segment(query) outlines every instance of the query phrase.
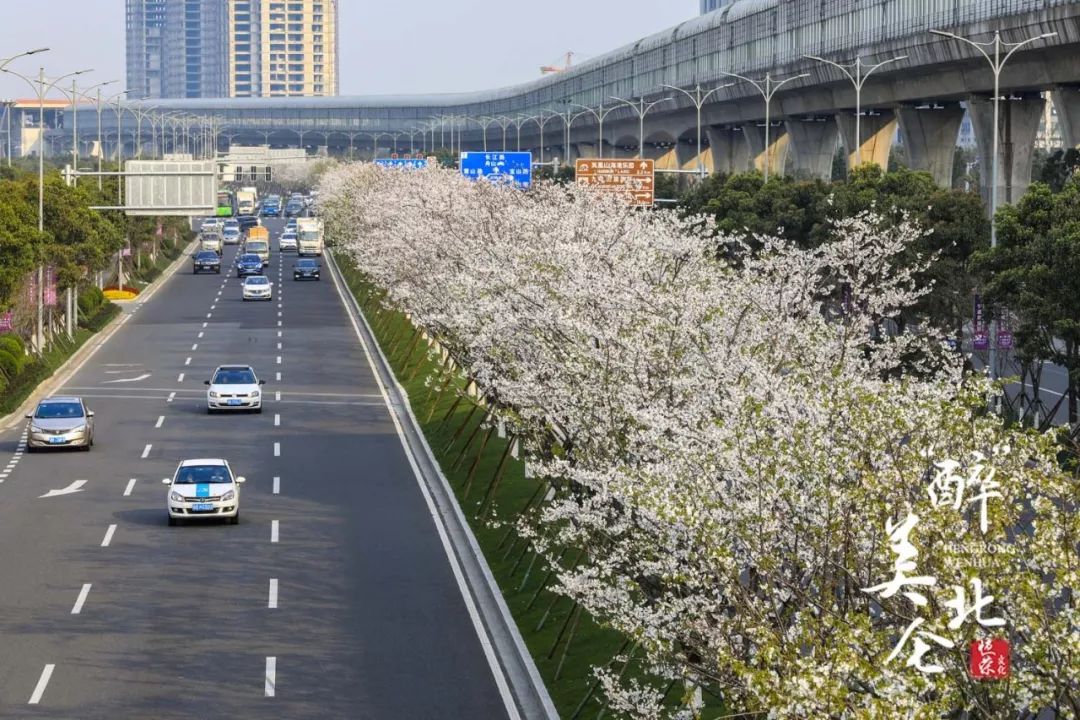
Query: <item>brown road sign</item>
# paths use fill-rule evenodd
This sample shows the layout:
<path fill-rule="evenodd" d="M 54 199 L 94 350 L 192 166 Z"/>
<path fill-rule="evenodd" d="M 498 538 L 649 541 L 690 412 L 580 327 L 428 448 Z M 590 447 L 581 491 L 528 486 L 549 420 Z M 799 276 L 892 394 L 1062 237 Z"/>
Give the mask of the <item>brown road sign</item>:
<path fill-rule="evenodd" d="M 634 204 L 653 206 L 655 197 L 655 164 L 653 159 L 609 159 L 589 158 L 576 160 L 576 175 L 578 183 L 590 185 L 606 192 L 624 193 L 630 196 Z"/>

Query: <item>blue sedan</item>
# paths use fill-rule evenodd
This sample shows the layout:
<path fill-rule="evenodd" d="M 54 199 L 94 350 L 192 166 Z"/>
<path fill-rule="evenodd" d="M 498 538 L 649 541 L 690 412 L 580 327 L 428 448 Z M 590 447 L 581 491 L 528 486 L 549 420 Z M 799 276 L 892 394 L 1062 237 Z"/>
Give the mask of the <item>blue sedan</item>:
<path fill-rule="evenodd" d="M 257 255 L 252 253 L 247 253 L 240 256 L 237 261 L 237 277 L 243 277 L 249 275 L 261 275 L 263 271 L 263 266 L 261 258 Z"/>

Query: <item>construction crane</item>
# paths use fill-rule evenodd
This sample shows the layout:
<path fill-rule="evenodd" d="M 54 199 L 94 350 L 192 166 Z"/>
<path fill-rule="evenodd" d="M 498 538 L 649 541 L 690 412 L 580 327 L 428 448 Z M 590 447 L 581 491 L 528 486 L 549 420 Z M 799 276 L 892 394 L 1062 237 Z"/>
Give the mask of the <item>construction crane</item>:
<path fill-rule="evenodd" d="M 563 58 L 564 64 L 560 66 L 556 65 L 550 65 L 540 66 L 541 73 L 545 75 L 563 72 L 571 68 L 573 57 L 577 54 L 572 51 L 568 51 Z"/>

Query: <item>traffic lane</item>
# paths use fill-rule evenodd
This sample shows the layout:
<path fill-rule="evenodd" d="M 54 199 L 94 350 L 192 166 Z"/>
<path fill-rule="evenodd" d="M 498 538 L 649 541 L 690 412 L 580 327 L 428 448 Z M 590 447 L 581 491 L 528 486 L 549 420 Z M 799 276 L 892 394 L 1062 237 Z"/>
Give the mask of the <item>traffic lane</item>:
<path fill-rule="evenodd" d="M 270 529 L 274 513 L 266 501 L 272 497 L 269 475 L 272 451 L 246 438 L 268 436 L 272 425 L 267 416 L 205 416 L 205 407 L 186 402 L 171 409 L 168 437 L 140 465 L 149 481 L 137 486 L 131 497 L 102 509 L 105 518 L 119 527 L 102 555 L 85 546 L 72 551 L 73 560 L 96 578 L 87 606 L 68 632 L 50 633 L 52 618 L 43 624 L 36 639 L 46 655 L 60 659 L 46 699 L 50 718 L 93 705 L 97 717 L 227 717 L 226 711 L 246 717 L 239 695 L 261 700 L 259 638 L 271 643 L 248 616 L 264 608 L 267 579 L 274 566 Z M 236 472 L 252 479 L 242 487 L 241 522 L 238 527 L 214 521 L 169 528 L 165 511 L 166 487 L 160 482 L 183 457 L 227 457 Z M 34 637 L 35 627 L 26 627 L 23 634 Z"/>
<path fill-rule="evenodd" d="M 284 507 L 280 552 L 281 604 L 269 632 L 278 639 L 278 698 L 288 717 L 329 707 L 333 716 L 416 718 L 442 717 L 485 718 L 507 716 L 460 591 L 426 505 L 384 404 L 324 406 L 302 403 L 282 409 L 279 503 Z"/>
<path fill-rule="evenodd" d="M 153 425 L 147 413 L 141 421 L 137 410 L 115 400 L 98 402 L 99 412 L 119 418 L 115 433 L 88 453 L 65 451 L 34 454 L 0 489 L 0 570 L 0 637 L 5 638 L 0 653 L 0 717 L 11 717 L 8 705 L 25 706 L 36 676 L 46 663 L 59 662 L 65 655 L 73 605 L 83 584 L 95 584 L 102 575 L 86 555 L 107 563 L 108 548 L 102 548 L 115 508 L 126 500 L 124 493 L 133 476 L 140 491 L 151 480 L 126 471 L 134 468 Z M 47 490 L 65 488 L 78 479 L 87 481 L 77 493 L 40 499 Z M 87 602 L 92 606 L 96 600 L 92 590 Z"/>

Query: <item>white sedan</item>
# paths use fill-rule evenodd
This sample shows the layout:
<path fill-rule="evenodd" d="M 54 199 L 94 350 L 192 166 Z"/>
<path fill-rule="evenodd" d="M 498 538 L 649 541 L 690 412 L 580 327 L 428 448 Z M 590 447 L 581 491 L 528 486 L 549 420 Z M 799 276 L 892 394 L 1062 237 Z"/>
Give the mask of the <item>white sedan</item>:
<path fill-rule="evenodd" d="M 272 284 L 268 278 L 264 275 L 253 275 L 245 278 L 242 288 L 242 298 L 244 301 L 251 300 L 272 300 Z"/>
<path fill-rule="evenodd" d="M 262 410 L 262 387 L 266 382 L 258 379 L 252 367 L 244 365 L 227 365 L 218 367 L 210 380 L 204 381 L 207 386 L 207 411 L 209 415 L 219 410 L 250 410 L 260 414 Z"/>
<path fill-rule="evenodd" d="M 169 486 L 167 497 L 168 525 L 173 526 L 183 519 L 226 519 L 232 524 L 239 523 L 240 501 L 240 484 L 245 483 L 245 477 L 234 477 L 227 461 L 223 459 L 190 459 L 180 463 L 172 479 L 164 478 L 163 483 Z"/>
<path fill-rule="evenodd" d="M 297 236 L 295 232 L 289 231 L 284 231 L 279 238 L 279 252 L 297 252 Z"/>

